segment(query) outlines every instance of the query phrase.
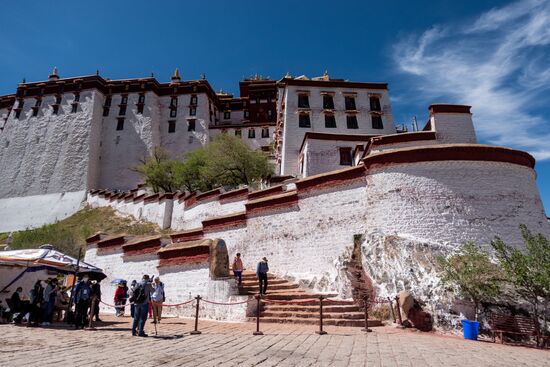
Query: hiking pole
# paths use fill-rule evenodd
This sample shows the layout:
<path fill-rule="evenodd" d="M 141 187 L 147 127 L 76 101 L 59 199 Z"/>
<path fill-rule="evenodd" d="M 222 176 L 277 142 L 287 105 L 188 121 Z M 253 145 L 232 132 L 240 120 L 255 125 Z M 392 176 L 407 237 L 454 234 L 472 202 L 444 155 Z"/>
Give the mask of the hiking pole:
<path fill-rule="evenodd" d="M 372 332 L 372 329 L 369 328 L 368 323 L 369 316 L 368 313 L 368 294 L 365 294 L 364 299 L 364 304 L 365 322 L 365 326 L 362 330 L 362 331 L 367 332 Z"/>
<path fill-rule="evenodd" d="M 196 307 L 195 322 L 195 326 L 194 330 L 189 333 L 193 335 L 200 334 L 201 334 L 201 331 L 198 331 L 198 325 L 199 309 L 199 305 L 201 297 L 202 296 L 198 295 L 196 297 Z"/>
<path fill-rule="evenodd" d="M 257 306 L 256 325 L 256 331 L 252 333 L 254 334 L 252 335 L 264 335 L 263 332 L 260 331 L 260 305 L 261 299 L 260 295 L 256 295 L 255 297 L 257 300 Z"/>
<path fill-rule="evenodd" d="M 323 330 L 323 301 L 324 297 L 322 296 L 319 297 L 320 303 L 320 325 L 319 323 L 320 328 L 316 333 L 320 335 L 324 335 L 328 333 L 327 332 Z"/>

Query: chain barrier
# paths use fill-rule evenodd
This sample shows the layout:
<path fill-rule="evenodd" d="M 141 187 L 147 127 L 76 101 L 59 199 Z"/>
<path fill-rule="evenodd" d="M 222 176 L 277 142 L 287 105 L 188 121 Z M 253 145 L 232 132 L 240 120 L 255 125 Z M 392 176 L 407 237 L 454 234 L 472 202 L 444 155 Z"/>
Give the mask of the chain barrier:
<path fill-rule="evenodd" d="M 199 295 L 187 301 L 175 304 L 167 304 L 163 303 L 162 305 L 168 307 L 179 307 L 196 301 L 195 306 L 195 325 L 194 330 L 190 332 L 191 335 L 202 334 L 198 329 L 199 311 L 200 301 L 215 305 L 229 306 L 247 304 L 256 300 L 256 330 L 252 335 L 264 335 L 260 330 L 260 323 L 261 303 L 272 304 L 302 305 L 309 304 L 313 306 L 319 306 L 319 330 L 315 332 L 320 335 L 324 335 L 328 333 L 323 328 L 323 307 L 326 301 L 338 302 L 344 300 L 336 298 L 327 298 L 324 296 L 312 296 L 312 298 L 297 300 L 282 300 L 266 299 L 259 295 L 253 297 L 241 302 L 220 302 L 204 299 Z M 399 320 L 401 324 L 401 316 L 399 310 L 399 301 L 397 296 L 393 301 L 389 296 L 387 299 L 378 298 L 370 300 L 366 296 L 363 301 L 367 305 L 380 304 L 389 304 L 395 322 L 397 321 L 394 313 L 393 302 L 396 301 Z M 107 306 L 115 308 L 123 308 L 132 305 L 133 303 L 114 305 L 99 300 L 99 302 Z M 368 323 L 368 311 L 369 307 L 365 307 L 365 327 L 362 331 L 371 332 Z"/>

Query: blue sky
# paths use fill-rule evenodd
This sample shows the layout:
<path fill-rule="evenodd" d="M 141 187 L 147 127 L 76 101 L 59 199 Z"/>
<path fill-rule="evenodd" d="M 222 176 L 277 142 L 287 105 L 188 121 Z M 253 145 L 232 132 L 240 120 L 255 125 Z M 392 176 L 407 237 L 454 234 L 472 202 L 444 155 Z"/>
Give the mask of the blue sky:
<path fill-rule="evenodd" d="M 152 72 L 160 81 L 168 81 L 175 67 L 179 67 L 183 79 L 196 79 L 204 72 L 214 88 L 238 93 L 238 81 L 243 77 L 257 73 L 279 79 L 287 72 L 296 75 L 320 75 L 327 69 L 331 76 L 360 81 L 389 82 L 394 115 L 398 123 L 409 123 L 414 115 L 421 123 L 427 119 L 427 106 L 432 103 L 471 103 L 477 132 L 481 142 L 503 145 L 526 150 L 537 157 L 538 182 L 546 208 L 550 211 L 550 48 L 550 0 L 498 1 L 339 1 L 194 1 L 19 1 L 3 6 L 0 27 L 3 56 L 0 60 L 0 94 L 12 93 L 23 77 L 28 81 L 44 80 L 55 65 L 62 76 L 93 74 L 98 68 L 102 76 L 114 79 L 147 76 Z"/>

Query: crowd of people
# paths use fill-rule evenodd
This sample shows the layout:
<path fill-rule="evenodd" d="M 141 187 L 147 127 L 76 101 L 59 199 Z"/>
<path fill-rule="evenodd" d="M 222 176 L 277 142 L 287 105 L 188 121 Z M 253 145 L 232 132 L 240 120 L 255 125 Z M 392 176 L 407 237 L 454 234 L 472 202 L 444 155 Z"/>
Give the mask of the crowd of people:
<path fill-rule="evenodd" d="M 13 323 L 19 324 L 25 322 L 34 326 L 38 325 L 47 326 L 54 322 L 62 319 L 67 309 L 69 302 L 69 297 L 66 287 L 60 286 L 57 278 L 51 278 L 46 280 L 37 280 L 28 293 L 24 293 L 22 287 L 18 287 L 12 295 L 6 300 L 9 312 Z"/>
<path fill-rule="evenodd" d="M 64 320 L 75 325 L 76 329 L 83 328 L 89 324 L 90 320 L 101 321 L 99 317 L 99 304 L 101 300 L 101 289 L 100 282 L 90 279 L 85 275 L 78 278 L 72 289 L 72 303 L 68 293 L 68 287 L 60 286 L 57 278 L 36 281 L 27 298 L 19 286 L 8 300 L 8 306 L 12 322 L 18 324 L 26 322 L 28 326 L 47 326 L 56 321 Z M 146 337 L 144 330 L 147 318 L 152 316 L 154 324 L 160 323 L 162 318 L 163 304 L 166 299 L 164 286 L 159 277 L 152 277 L 144 274 L 140 282 L 133 280 L 129 288 L 126 281 L 121 279 L 117 282 L 114 296 L 115 314 L 118 317 L 124 316 L 127 302 L 130 306 L 130 314 L 133 319 L 132 328 L 132 335 Z M 264 296 L 267 292 L 268 278 L 267 274 L 269 270 L 267 258 L 263 257 L 256 267 L 256 273 L 259 283 L 259 293 Z M 232 268 L 237 285 L 242 286 L 242 273 L 245 269 L 241 257 L 241 253 L 237 253 L 233 261 Z"/>

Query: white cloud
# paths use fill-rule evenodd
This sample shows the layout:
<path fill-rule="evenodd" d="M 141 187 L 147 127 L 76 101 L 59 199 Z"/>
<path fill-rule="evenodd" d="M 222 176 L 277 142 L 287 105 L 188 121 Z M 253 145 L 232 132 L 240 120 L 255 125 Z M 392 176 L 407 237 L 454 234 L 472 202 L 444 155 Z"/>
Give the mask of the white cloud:
<path fill-rule="evenodd" d="M 480 138 L 491 143 L 528 150 L 540 160 L 550 158 L 550 116 L 542 114 L 541 109 L 547 108 L 549 114 L 550 66 L 550 0 L 526 0 L 515 2 L 503 7 L 495 8 L 480 15 L 477 19 L 450 25 L 438 25 L 421 34 L 401 40 L 394 48 L 394 59 L 400 72 L 408 74 L 418 79 L 423 98 L 440 99 L 433 102 L 471 104 L 477 131 Z"/>

